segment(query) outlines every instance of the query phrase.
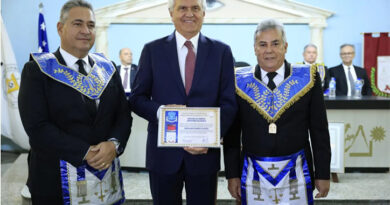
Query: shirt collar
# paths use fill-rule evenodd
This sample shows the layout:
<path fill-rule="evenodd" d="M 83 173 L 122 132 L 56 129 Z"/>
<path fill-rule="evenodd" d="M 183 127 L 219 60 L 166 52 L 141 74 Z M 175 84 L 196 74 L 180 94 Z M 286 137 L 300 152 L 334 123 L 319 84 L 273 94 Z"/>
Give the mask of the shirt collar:
<path fill-rule="evenodd" d="M 65 62 L 68 67 L 73 67 L 74 63 L 75 65 L 77 61 L 78 60 L 80 59 L 76 57 L 66 51 L 60 47 L 60 52 Z M 89 65 L 88 56 L 87 54 L 83 59 L 82 57 L 82 59 L 86 65 Z"/>
<path fill-rule="evenodd" d="M 285 63 L 283 63 L 281 67 L 275 71 L 278 75 L 280 75 L 284 77 L 285 69 Z M 262 79 L 265 79 L 268 72 L 263 69 L 260 67 L 261 71 Z"/>
<path fill-rule="evenodd" d="M 125 68 L 126 67 L 130 69 L 131 67 L 131 65 L 126 65 L 128 66 L 121 64 L 121 68 Z"/>
<path fill-rule="evenodd" d="M 348 67 L 350 67 L 353 71 L 354 67 L 352 63 L 350 66 L 348 66 L 344 64 L 342 64 L 342 65 L 345 71 L 346 69 L 348 72 Z"/>
<path fill-rule="evenodd" d="M 183 48 L 184 44 L 184 43 L 188 40 L 176 30 L 175 33 L 177 45 L 178 49 L 179 49 Z M 190 39 L 188 39 L 192 42 L 194 49 L 195 54 L 197 50 L 199 37 L 200 33 L 198 32 L 195 36 Z"/>
<path fill-rule="evenodd" d="M 313 65 L 311 63 L 309 63 L 307 61 L 304 61 L 304 64 L 306 64 L 306 65 Z M 314 63 L 313 63 L 314 64 Z"/>

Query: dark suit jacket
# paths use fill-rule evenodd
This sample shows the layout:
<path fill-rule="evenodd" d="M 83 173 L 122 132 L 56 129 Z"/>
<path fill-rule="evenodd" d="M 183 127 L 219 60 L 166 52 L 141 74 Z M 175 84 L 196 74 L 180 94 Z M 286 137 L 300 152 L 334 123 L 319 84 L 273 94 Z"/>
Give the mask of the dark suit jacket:
<path fill-rule="evenodd" d="M 132 91 L 133 87 L 133 83 L 136 75 L 138 71 L 138 66 L 135 64 L 131 64 L 130 75 L 130 87 Z M 122 66 L 120 65 L 117 66 L 118 73 L 120 73 L 121 69 Z"/>
<path fill-rule="evenodd" d="M 39 68 L 36 62 L 31 60 L 25 64 L 21 77 L 21 82 L 18 100 L 20 113 L 22 122 L 28 136 L 31 147 L 31 159 L 30 163 L 29 176 L 31 180 L 31 193 L 41 195 L 57 196 L 62 193 L 61 187 L 59 163 L 60 159 L 65 160 L 76 166 L 81 165 L 82 161 L 90 146 L 112 138 L 119 139 L 121 148 L 124 148 L 129 137 L 132 120 L 129 107 L 122 89 L 118 72 L 116 72 L 104 91 L 101 96 L 96 116 L 94 119 L 89 115 L 86 105 L 83 101 L 82 94 L 70 87 L 53 79 L 42 72 Z M 60 63 L 66 65 L 58 49 L 54 54 Z"/>
<path fill-rule="evenodd" d="M 313 88 L 287 109 L 276 122 L 277 128 L 277 134 L 268 134 L 269 124 L 266 119 L 255 110 L 250 103 L 237 95 L 237 100 L 239 109 L 235 120 L 224 140 L 225 173 L 227 178 L 241 177 L 242 159 L 240 158 L 241 144 L 242 141 L 242 152 L 256 156 L 264 157 L 283 156 L 289 155 L 298 151 L 304 149 L 312 177 L 314 178 L 312 154 L 314 158 L 315 172 L 315 178 L 320 179 L 329 179 L 330 175 L 330 163 L 331 155 L 328 125 L 320 78 L 317 72 Z M 290 74 L 289 65 L 285 60 L 285 78 Z M 261 80 L 260 70 L 258 66 L 255 72 L 256 77 Z M 309 136 L 311 141 L 310 147 Z M 312 147 L 313 153 L 311 152 Z"/>
<path fill-rule="evenodd" d="M 339 65 L 331 68 L 329 70 L 330 77 L 335 77 L 336 81 L 336 95 L 339 96 L 346 96 L 348 92 L 348 88 L 346 75 L 342 64 Z M 354 65 L 355 70 L 357 77 L 364 80 L 364 84 L 362 90 L 362 95 L 366 95 L 371 96 L 372 94 L 371 84 L 369 79 L 364 68 L 359 67 Z"/>
<path fill-rule="evenodd" d="M 172 174 L 179 170 L 183 162 L 187 169 L 194 174 L 208 174 L 215 173 L 220 167 L 220 153 L 219 149 L 209 149 L 207 154 L 194 156 L 188 153 L 181 148 L 157 148 L 157 133 L 158 129 L 157 110 L 161 105 L 176 104 L 186 105 L 188 107 L 220 107 L 221 111 L 221 136 L 225 134 L 233 119 L 236 109 L 236 102 L 234 92 L 234 73 L 232 53 L 230 47 L 220 42 L 206 37 L 200 34 L 199 39 L 196 60 L 195 71 L 192 86 L 187 97 L 185 90 L 180 74 L 176 44 L 175 33 L 165 37 L 151 42 L 145 45 L 142 52 L 139 64 L 139 70 L 134 83 L 134 88 L 130 96 L 130 104 L 135 113 L 149 121 L 148 130 L 146 165 L 149 170 L 157 171 L 164 174 Z"/>

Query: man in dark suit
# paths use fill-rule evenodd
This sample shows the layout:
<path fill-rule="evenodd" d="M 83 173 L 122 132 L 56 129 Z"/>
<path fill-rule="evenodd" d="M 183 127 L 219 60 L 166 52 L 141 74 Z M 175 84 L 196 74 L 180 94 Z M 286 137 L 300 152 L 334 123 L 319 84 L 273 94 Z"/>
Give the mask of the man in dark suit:
<path fill-rule="evenodd" d="M 282 24 L 275 20 L 270 19 L 260 22 L 255 33 L 255 41 L 254 48 L 258 63 L 255 67 L 236 68 L 236 89 L 238 108 L 236 119 L 224 140 L 225 173 L 228 180 L 228 188 L 231 195 L 243 204 L 313 204 L 312 192 L 315 186 L 319 192 L 315 197 L 326 197 L 329 190 L 330 166 L 331 153 L 328 126 L 322 91 L 320 78 L 315 69 L 305 65 L 291 65 L 285 59 L 285 54 L 288 46 Z"/>
<path fill-rule="evenodd" d="M 146 44 L 143 49 L 139 63 L 139 71 L 136 77 L 129 102 L 135 113 L 149 121 L 148 130 L 146 165 L 149 172 L 151 192 L 155 204 L 169 205 L 182 204 L 182 195 L 183 183 L 185 185 L 187 204 L 203 205 L 215 204 L 216 198 L 217 173 L 220 167 L 220 149 L 186 147 L 182 148 L 162 148 L 157 146 L 157 135 L 159 118 L 158 113 L 159 108 L 164 105 L 184 105 L 188 107 L 220 107 L 221 112 L 221 137 L 225 134 L 233 119 L 236 109 L 236 103 L 234 93 L 234 76 L 233 59 L 230 47 L 218 41 L 209 38 L 201 34 L 200 31 L 205 13 L 205 2 L 200 0 L 176 0 L 169 2 L 169 11 L 176 30 L 170 35 Z"/>
<path fill-rule="evenodd" d="M 313 65 L 317 67 L 317 71 L 320 75 L 321 80 L 324 92 L 326 89 L 326 85 L 328 85 L 329 79 L 329 72 L 327 67 L 322 63 L 316 63 L 317 58 L 318 54 L 317 50 L 317 46 L 311 43 L 308 43 L 304 48 L 303 56 L 304 58 L 303 64 L 309 65 Z"/>
<path fill-rule="evenodd" d="M 335 67 L 330 68 L 329 71 L 330 77 L 335 77 L 336 81 L 336 96 L 353 96 L 355 88 L 355 82 L 358 78 L 364 81 L 364 83 L 360 94 L 364 95 L 371 96 L 372 94 L 371 84 L 365 69 L 354 65 L 353 66 L 352 62 L 355 56 L 355 50 L 354 45 L 350 44 L 344 44 L 340 46 L 340 56 L 342 60 L 342 64 Z"/>
<path fill-rule="evenodd" d="M 129 137 L 132 120 L 129 108 L 121 84 L 120 77 L 113 64 L 102 55 L 88 53 L 94 44 L 95 36 L 95 18 L 92 6 L 83 0 L 71 0 L 63 5 L 57 28 L 61 41 L 61 47 L 54 53 L 39 53 L 31 54 L 30 61 L 26 63 L 22 72 L 19 96 L 19 109 L 23 125 L 28 135 L 31 148 L 31 156 L 29 173 L 31 189 L 32 203 L 40 205 L 77 203 L 83 200 L 92 203 L 97 201 L 114 204 L 106 197 L 99 198 L 92 193 L 93 189 L 99 188 L 98 184 L 90 184 L 89 177 L 91 173 L 98 174 L 98 178 L 108 179 L 116 188 L 103 184 L 111 193 L 115 192 L 118 199 L 116 205 L 124 200 L 123 189 L 117 187 L 120 181 L 112 181 L 120 178 L 112 176 L 119 173 L 119 168 L 116 157 L 122 153 Z M 75 169 L 78 177 L 72 178 L 74 173 L 69 172 Z"/>
<path fill-rule="evenodd" d="M 129 97 L 132 87 L 136 74 L 138 71 L 138 67 L 136 64 L 132 64 L 133 59 L 132 56 L 133 56 L 132 51 L 128 48 L 122 48 L 119 53 L 119 57 L 121 62 L 121 65 L 117 66 L 119 72 L 122 80 L 122 84 L 127 97 L 128 95 Z"/>

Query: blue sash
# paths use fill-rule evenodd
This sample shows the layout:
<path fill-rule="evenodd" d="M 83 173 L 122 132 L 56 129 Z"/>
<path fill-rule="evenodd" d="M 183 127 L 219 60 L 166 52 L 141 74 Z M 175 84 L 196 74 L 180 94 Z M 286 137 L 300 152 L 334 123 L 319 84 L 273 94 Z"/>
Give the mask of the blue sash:
<path fill-rule="evenodd" d="M 109 168 L 101 171 L 94 169 L 84 162 L 82 166 L 76 167 L 63 160 L 60 160 L 60 166 L 63 200 L 65 205 L 78 204 L 110 205 L 119 205 L 124 203 L 125 199 L 123 187 L 123 183 L 122 172 L 121 172 L 119 159 L 115 158 Z"/>
<path fill-rule="evenodd" d="M 115 67 L 113 65 L 110 61 L 105 58 L 103 54 L 89 54 L 89 55 L 95 63 L 90 73 L 86 76 L 64 65 L 60 64 L 54 54 L 50 53 L 32 53 L 31 56 L 38 65 L 41 71 L 53 79 L 66 85 L 73 88 L 84 95 L 91 99 L 99 99 L 112 77 L 116 71 Z"/>
<path fill-rule="evenodd" d="M 249 103 L 256 110 L 269 122 L 274 122 L 291 106 L 309 91 L 314 85 L 315 75 L 316 71 L 314 67 L 312 68 L 308 65 L 294 65 L 290 67 L 291 73 L 283 82 L 272 91 L 261 81 L 254 76 L 254 67 L 244 67 L 236 69 L 236 94 Z"/>
<path fill-rule="evenodd" d="M 253 204 L 261 205 L 278 204 L 289 204 L 294 205 L 313 204 L 313 198 L 312 194 L 313 190 L 311 182 L 310 174 L 305 155 L 303 150 L 289 156 L 273 157 L 259 157 L 246 155 L 244 159 L 244 164 L 241 182 L 242 205 Z"/>
<path fill-rule="evenodd" d="M 326 72 L 324 64 L 320 64 L 319 63 L 315 64 L 315 65 L 317 69 L 318 74 L 319 73 L 320 78 L 322 82 L 324 81 L 326 76 Z"/>

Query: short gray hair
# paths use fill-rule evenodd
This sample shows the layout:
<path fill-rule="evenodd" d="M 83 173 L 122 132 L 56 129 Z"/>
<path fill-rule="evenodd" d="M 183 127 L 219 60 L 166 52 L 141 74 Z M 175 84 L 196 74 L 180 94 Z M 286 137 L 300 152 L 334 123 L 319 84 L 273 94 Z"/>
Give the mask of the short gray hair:
<path fill-rule="evenodd" d="M 355 52 L 355 46 L 351 44 L 349 44 L 345 43 L 347 44 L 342 44 L 340 47 L 340 52 L 341 50 L 341 49 L 347 46 L 348 46 L 352 47 Z"/>
<path fill-rule="evenodd" d="M 94 15 L 94 13 L 93 8 L 91 4 L 83 0 L 68 0 L 63 6 L 61 10 L 60 17 L 60 22 L 64 24 L 66 21 L 68 17 L 69 12 L 72 8 L 77 7 L 83 7 L 91 10 Z"/>
<path fill-rule="evenodd" d="M 176 0 L 168 0 L 168 7 L 169 11 L 171 11 L 172 12 L 174 8 Z M 206 0 L 197 0 L 198 2 L 201 6 L 203 11 L 207 10 L 206 9 Z"/>
<path fill-rule="evenodd" d="M 316 49 L 317 50 L 318 50 L 316 45 L 311 43 L 307 44 L 304 48 L 304 53 L 308 47 L 312 47 Z"/>
<path fill-rule="evenodd" d="M 254 34 L 254 41 L 256 45 L 256 38 L 260 33 L 270 29 L 275 29 L 279 31 L 281 33 L 282 37 L 283 43 L 286 43 L 287 41 L 283 25 L 282 23 L 275 19 L 268 19 L 261 21 L 258 25 L 256 30 Z"/>

